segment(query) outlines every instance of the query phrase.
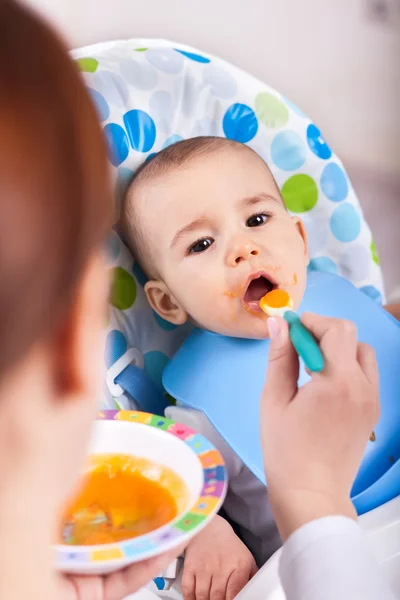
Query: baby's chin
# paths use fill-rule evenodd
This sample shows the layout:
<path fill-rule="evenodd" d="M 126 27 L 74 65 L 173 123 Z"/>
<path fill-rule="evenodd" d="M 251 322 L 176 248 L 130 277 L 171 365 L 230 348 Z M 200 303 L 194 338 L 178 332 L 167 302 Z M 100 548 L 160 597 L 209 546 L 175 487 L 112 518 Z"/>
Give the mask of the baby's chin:
<path fill-rule="evenodd" d="M 246 319 L 246 322 L 241 323 L 237 322 L 228 323 L 224 324 L 220 323 L 209 323 L 207 327 L 200 327 L 217 334 L 226 336 L 247 339 L 265 339 L 269 337 L 267 321 L 267 317 L 263 316 L 260 318 L 254 317 L 250 320 Z"/>

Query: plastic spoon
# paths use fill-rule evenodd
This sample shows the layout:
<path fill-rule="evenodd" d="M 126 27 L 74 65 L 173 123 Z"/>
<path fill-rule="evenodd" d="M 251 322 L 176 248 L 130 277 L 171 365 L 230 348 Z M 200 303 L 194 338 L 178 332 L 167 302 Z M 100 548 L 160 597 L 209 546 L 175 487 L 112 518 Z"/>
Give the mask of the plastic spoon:
<path fill-rule="evenodd" d="M 309 330 L 302 324 L 299 316 L 292 310 L 293 304 L 291 297 L 285 290 L 279 289 L 275 289 L 263 296 L 260 301 L 260 306 L 264 313 L 271 317 L 276 316 L 281 316 L 288 322 L 291 341 L 297 353 L 303 360 L 307 368 L 312 372 L 319 372 L 323 370 L 324 366 L 324 359 L 320 349 L 316 340 Z"/>

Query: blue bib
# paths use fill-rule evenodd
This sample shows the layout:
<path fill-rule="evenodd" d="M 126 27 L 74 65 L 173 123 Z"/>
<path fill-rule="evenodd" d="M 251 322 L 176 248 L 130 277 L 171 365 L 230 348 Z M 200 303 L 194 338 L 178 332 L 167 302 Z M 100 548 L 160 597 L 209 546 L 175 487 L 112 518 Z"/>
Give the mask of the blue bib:
<path fill-rule="evenodd" d="M 166 391 L 183 405 L 202 411 L 234 451 L 253 473 L 265 484 L 265 479 L 260 441 L 260 397 L 264 384 L 268 358 L 269 341 L 232 338 L 195 328 L 164 370 L 163 381 Z M 323 315 L 351 320 L 357 325 L 359 341 L 368 343 L 374 347 L 377 356 L 380 378 L 381 418 L 375 430 L 375 441 L 369 442 L 352 491 L 352 498 L 359 514 L 372 509 L 400 494 L 400 324 L 370 298 L 345 280 L 335 275 L 312 271 L 308 277 L 307 289 L 298 313 L 309 311 Z M 310 379 L 302 366 L 298 385 L 302 385 Z"/>

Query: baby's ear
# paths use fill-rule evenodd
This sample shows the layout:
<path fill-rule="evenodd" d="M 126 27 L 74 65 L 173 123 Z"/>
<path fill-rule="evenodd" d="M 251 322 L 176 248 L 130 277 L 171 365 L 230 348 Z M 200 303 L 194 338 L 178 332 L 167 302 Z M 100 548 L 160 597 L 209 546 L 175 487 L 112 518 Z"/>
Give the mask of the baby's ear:
<path fill-rule="evenodd" d="M 295 224 L 299 234 L 303 241 L 304 247 L 304 255 L 307 262 L 307 266 L 309 263 L 309 254 L 308 243 L 307 234 L 303 223 L 301 219 L 298 217 L 293 216 L 292 219 Z"/>
<path fill-rule="evenodd" d="M 188 320 L 188 315 L 172 294 L 164 282 L 155 280 L 149 280 L 145 285 L 144 289 L 149 303 L 156 313 L 165 320 L 173 324 L 178 325 L 184 324 Z"/>

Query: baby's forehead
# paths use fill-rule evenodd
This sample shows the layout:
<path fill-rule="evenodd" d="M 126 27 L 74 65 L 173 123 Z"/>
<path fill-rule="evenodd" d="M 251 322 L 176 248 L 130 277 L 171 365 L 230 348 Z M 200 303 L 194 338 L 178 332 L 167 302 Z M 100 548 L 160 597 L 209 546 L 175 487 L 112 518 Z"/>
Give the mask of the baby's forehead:
<path fill-rule="evenodd" d="M 249 148 L 224 147 L 192 158 L 186 163 L 181 165 L 170 165 L 165 167 L 161 164 L 146 176 L 142 177 L 133 188 L 131 201 L 134 205 L 134 212 L 145 229 L 151 229 L 152 215 L 155 211 L 167 218 L 171 217 L 178 217 L 194 211 L 206 211 L 214 193 L 223 195 L 226 202 L 236 203 L 241 200 L 241 194 L 247 197 L 260 195 L 264 191 L 281 201 L 280 191 L 269 168 L 262 158 Z M 255 172 L 250 170 L 250 166 L 262 175 L 260 185 L 252 187 L 252 176 Z M 228 189 L 228 185 L 233 179 L 238 181 L 239 185 L 233 189 Z M 182 211 L 182 215 L 176 214 L 170 215 L 170 210 L 174 213 Z"/>

